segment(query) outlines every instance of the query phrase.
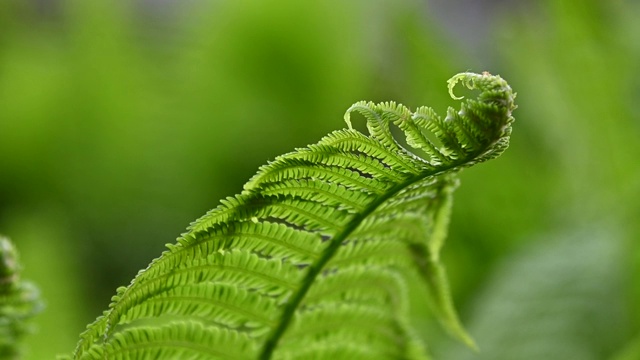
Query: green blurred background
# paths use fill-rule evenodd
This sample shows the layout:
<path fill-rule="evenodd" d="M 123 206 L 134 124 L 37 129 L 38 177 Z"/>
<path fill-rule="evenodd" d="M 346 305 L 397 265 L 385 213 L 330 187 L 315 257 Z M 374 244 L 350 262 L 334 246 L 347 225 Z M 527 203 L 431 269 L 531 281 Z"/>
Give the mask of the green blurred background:
<path fill-rule="evenodd" d="M 426 104 L 441 112 L 455 102 L 447 97 L 446 80 L 457 72 L 487 70 L 506 78 L 519 95 L 511 148 L 499 159 L 464 172 L 454 208 L 450 238 L 443 254 L 462 319 L 483 350 L 478 355 L 449 339 L 429 317 L 415 319 L 437 359 L 640 359 L 640 44 L 640 5 L 637 1 L 555 0 L 532 2 L 486 1 L 336 0 L 310 1 L 288 0 L 236 1 L 4 0 L 0 2 L 0 232 L 12 238 L 21 252 L 25 277 L 39 284 L 48 307 L 34 322 L 37 332 L 26 339 L 27 359 L 46 359 L 72 350 L 82 329 L 106 308 L 117 286 L 126 284 L 195 219 L 218 204 L 218 199 L 237 193 L 259 165 L 281 153 L 312 143 L 331 130 L 343 127 L 342 114 L 355 100 L 396 100 L 412 108 Z"/>

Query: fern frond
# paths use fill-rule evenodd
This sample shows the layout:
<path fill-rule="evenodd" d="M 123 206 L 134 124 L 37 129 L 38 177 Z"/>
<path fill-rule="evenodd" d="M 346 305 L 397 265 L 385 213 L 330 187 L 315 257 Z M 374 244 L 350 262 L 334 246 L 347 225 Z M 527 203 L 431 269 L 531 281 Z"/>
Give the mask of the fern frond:
<path fill-rule="evenodd" d="M 449 110 L 444 120 L 424 106 L 413 113 L 401 104 L 358 102 L 348 109 L 345 116 L 348 128 L 330 133 L 315 144 L 281 156 L 261 168 L 238 195 L 223 200 L 220 205 L 193 223 L 176 243 L 138 274 L 128 287 L 119 289 L 108 310 L 84 332 L 73 356 L 77 359 L 107 359 L 164 358 L 321 359 L 330 358 L 356 359 L 425 358 L 424 345 L 409 324 L 409 300 L 417 285 L 428 287 L 430 298 L 425 300 L 452 334 L 473 347 L 473 342 L 461 326 L 454 311 L 439 254 L 446 234 L 453 190 L 457 185 L 457 171 L 497 156 L 508 146 L 515 95 L 502 78 L 488 74 L 462 73 L 450 79 L 450 90 L 459 80 L 467 87 L 480 90 L 477 100 L 464 100 L 459 111 Z M 351 113 L 360 113 L 366 120 L 368 136 L 352 128 Z M 404 132 L 408 149 L 393 136 L 394 125 Z M 412 153 L 419 149 L 424 157 Z"/>

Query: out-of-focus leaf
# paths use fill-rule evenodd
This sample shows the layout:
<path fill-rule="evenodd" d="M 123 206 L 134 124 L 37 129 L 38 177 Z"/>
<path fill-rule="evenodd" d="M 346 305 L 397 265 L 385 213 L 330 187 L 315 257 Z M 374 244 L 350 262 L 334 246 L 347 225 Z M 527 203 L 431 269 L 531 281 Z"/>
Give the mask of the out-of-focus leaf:
<path fill-rule="evenodd" d="M 639 335 L 631 341 L 612 357 L 611 360 L 635 360 L 640 359 L 640 335 Z"/>
<path fill-rule="evenodd" d="M 452 347 L 436 358 L 449 359 L 485 359 L 498 360 L 567 359 L 595 360 L 608 358 L 624 340 L 628 324 L 622 299 L 622 237 L 614 232 L 590 228 L 545 237 L 509 258 L 498 268 L 474 306 L 469 327 L 481 350 L 477 355 L 457 347 Z"/>

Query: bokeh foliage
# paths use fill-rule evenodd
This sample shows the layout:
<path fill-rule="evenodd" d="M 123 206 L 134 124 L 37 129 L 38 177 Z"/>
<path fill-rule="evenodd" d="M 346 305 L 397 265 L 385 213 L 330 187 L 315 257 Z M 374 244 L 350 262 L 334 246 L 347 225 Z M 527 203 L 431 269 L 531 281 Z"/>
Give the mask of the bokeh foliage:
<path fill-rule="evenodd" d="M 612 358 L 617 350 L 635 351 L 631 339 L 640 335 L 640 225 L 636 224 L 640 209 L 640 112 L 636 103 L 640 95 L 640 7 L 631 1 L 549 1 L 517 6 L 503 3 L 487 22 L 493 31 L 472 52 L 468 43 L 448 35 L 428 3 L 413 1 L 204 1 L 187 3 L 64 0 L 56 2 L 0 1 L 0 231 L 14 239 L 22 255 L 25 276 L 39 284 L 48 309 L 34 322 L 41 330 L 28 339 L 29 358 L 42 359 L 71 351 L 82 328 L 105 308 L 116 286 L 125 284 L 191 222 L 226 196 L 236 193 L 259 165 L 281 153 L 312 142 L 342 125 L 342 112 L 356 100 L 396 100 L 409 106 L 430 105 L 440 112 L 449 104 L 445 80 L 461 70 L 490 71 L 504 77 L 519 94 L 512 145 L 503 158 L 464 173 L 456 198 L 449 240 L 444 252 L 456 300 L 482 351 L 478 356 L 439 336 L 428 319 L 420 323 L 434 350 L 442 358 L 525 358 L 530 348 L 545 344 L 547 351 L 567 351 L 575 357 Z M 564 306 L 566 300 L 579 299 L 581 306 Z"/>

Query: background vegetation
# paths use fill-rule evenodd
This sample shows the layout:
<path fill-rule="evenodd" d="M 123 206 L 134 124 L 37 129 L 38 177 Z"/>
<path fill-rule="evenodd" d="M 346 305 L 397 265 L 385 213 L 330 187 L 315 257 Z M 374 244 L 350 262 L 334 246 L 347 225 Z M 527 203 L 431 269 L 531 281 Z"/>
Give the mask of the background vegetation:
<path fill-rule="evenodd" d="M 640 180 L 640 66 L 640 6 L 634 1 L 550 0 L 516 6 L 507 2 L 426 2 L 406 0 L 299 1 L 295 0 L 238 1 L 5 1 L 0 2 L 0 231 L 17 242 L 25 268 L 23 276 L 39 284 L 48 307 L 34 322 L 39 331 L 27 339 L 27 359 L 46 359 L 73 349 L 80 331 L 106 307 L 117 286 L 125 284 L 188 225 L 225 196 L 237 193 L 259 165 L 279 154 L 313 142 L 326 133 L 341 126 L 344 110 L 357 100 L 396 100 L 409 106 L 430 105 L 441 113 L 449 104 L 445 80 L 459 71 L 489 71 L 502 75 L 519 92 L 512 146 L 501 159 L 465 172 L 456 198 L 451 233 L 444 254 L 458 308 L 483 351 L 477 355 L 447 338 L 427 317 L 422 330 L 438 359 L 637 359 L 640 355 Z"/>

